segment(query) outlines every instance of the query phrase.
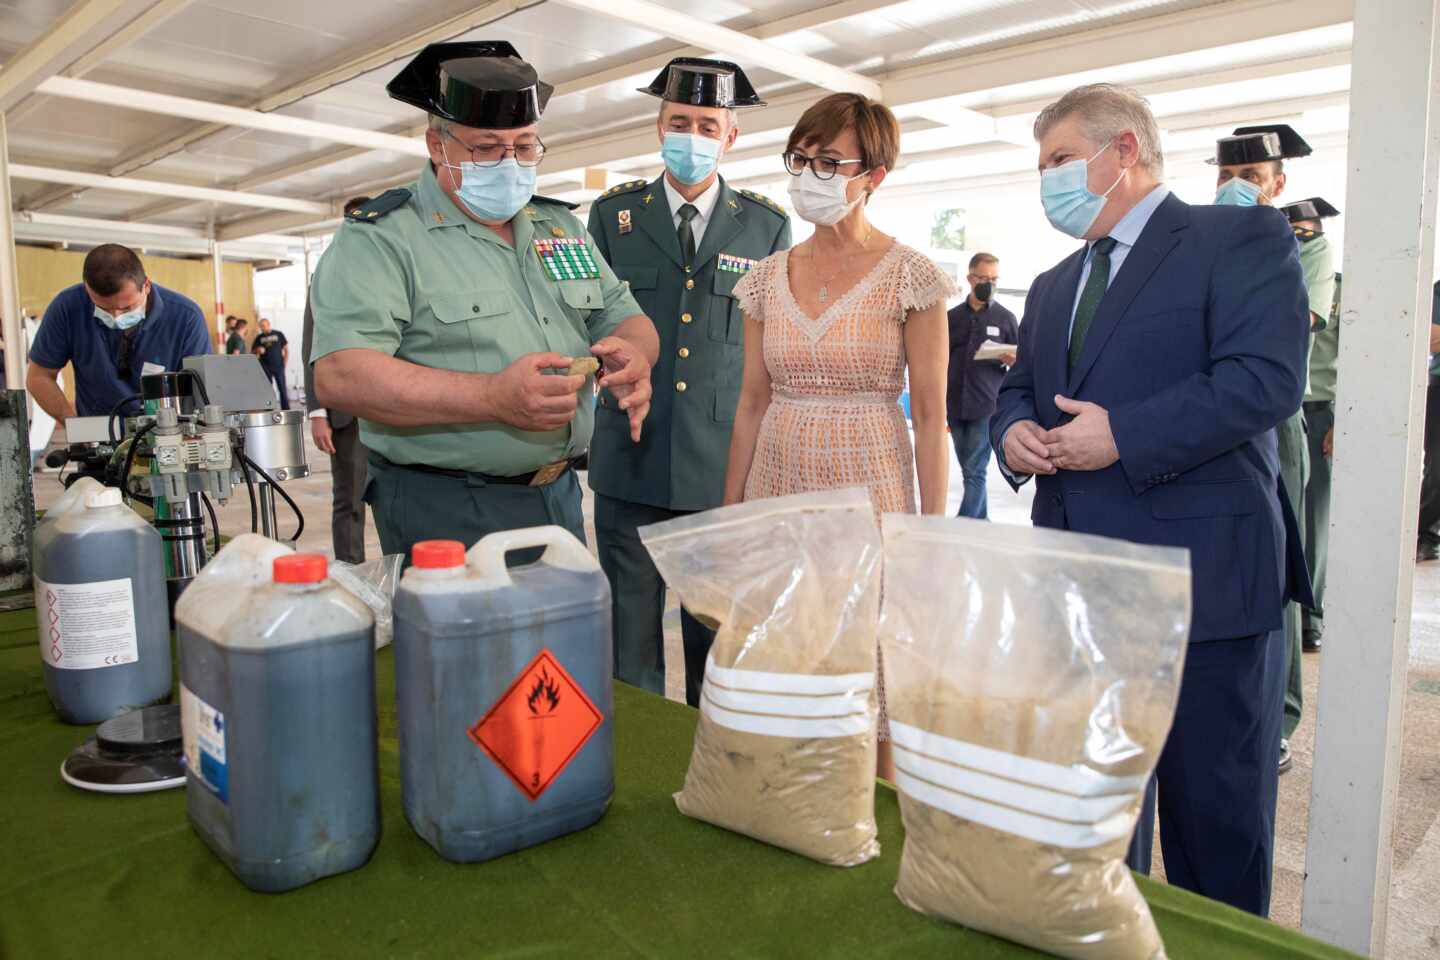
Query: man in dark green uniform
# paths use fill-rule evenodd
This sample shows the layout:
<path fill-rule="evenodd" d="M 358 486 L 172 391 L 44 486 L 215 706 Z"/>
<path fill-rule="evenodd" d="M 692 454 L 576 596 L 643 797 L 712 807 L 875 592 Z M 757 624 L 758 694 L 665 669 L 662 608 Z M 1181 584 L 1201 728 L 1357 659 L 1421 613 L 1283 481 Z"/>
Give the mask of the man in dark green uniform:
<path fill-rule="evenodd" d="M 589 447 L 593 424 L 588 377 L 571 369 L 575 360 L 596 356 L 627 442 L 639 441 L 650 397 L 649 374 L 659 345 L 653 327 L 565 204 L 533 195 L 536 169 L 545 151 L 536 127 L 551 90 L 506 42 L 432 44 L 424 50 L 386 87 L 392 97 L 430 112 L 429 159 L 416 181 L 352 209 L 317 267 L 309 295 L 315 326 L 311 356 L 319 404 L 356 413 L 364 445 L 371 453 L 367 493 L 385 553 L 407 552 L 419 539 L 446 538 L 471 543 L 497 530 L 557 524 L 584 538 L 580 490 L 572 465 Z"/>
<path fill-rule="evenodd" d="M 1276 204 L 1286 185 L 1284 160 L 1309 156 L 1313 151 L 1306 141 L 1287 124 L 1237 127 L 1231 136 L 1217 140 L 1216 156 L 1212 162 L 1218 166 L 1216 203 L 1247 206 Z M 1281 479 L 1289 507 L 1303 543 L 1305 510 L 1304 499 L 1310 466 L 1303 407 L 1276 428 Z M 1303 693 L 1299 675 L 1302 646 L 1302 605 L 1291 601 L 1285 608 L 1288 683 L 1279 764 L 1282 773 L 1289 768 L 1291 761 L 1288 739 L 1300 721 Z M 1329 316 L 1329 300 L 1320 314 L 1315 314 L 1312 296 L 1311 331 L 1322 329 Z"/>
<path fill-rule="evenodd" d="M 663 694 L 665 677 L 663 629 L 665 586 L 636 533 L 638 527 L 721 505 L 726 462 L 743 371 L 743 325 L 733 286 L 756 262 L 790 245 L 789 219 L 776 204 L 756 194 L 731 189 L 717 171 L 718 160 L 737 140 L 735 108 L 763 105 L 738 65 L 721 61 L 677 57 L 642 91 L 662 99 L 657 126 L 666 172 L 653 182 L 635 181 L 609 190 L 592 205 L 588 227 L 599 249 L 655 324 L 662 344 L 653 374 L 655 393 L 645 433 L 638 444 L 629 442 L 625 420 L 606 391 L 600 394 L 589 481 L 596 494 L 595 519 L 600 561 L 612 585 L 616 677 Z M 682 610 L 687 702 L 695 706 L 713 633 Z"/>
<path fill-rule="evenodd" d="M 1302 621 L 1302 647 L 1305 652 L 1319 652 L 1323 634 L 1323 603 L 1327 565 L 1335 394 L 1337 374 L 1339 290 L 1335 251 L 1324 232 L 1323 219 L 1340 215 L 1338 210 L 1318 196 L 1281 207 L 1291 223 L 1300 246 L 1299 250 L 1309 301 L 1313 333 L 1306 397 L 1303 404 L 1307 433 L 1310 474 L 1304 498 L 1305 548 L 1315 602 L 1314 608 L 1304 610 Z M 1314 323 L 1317 317 L 1326 318 L 1317 327 Z"/>

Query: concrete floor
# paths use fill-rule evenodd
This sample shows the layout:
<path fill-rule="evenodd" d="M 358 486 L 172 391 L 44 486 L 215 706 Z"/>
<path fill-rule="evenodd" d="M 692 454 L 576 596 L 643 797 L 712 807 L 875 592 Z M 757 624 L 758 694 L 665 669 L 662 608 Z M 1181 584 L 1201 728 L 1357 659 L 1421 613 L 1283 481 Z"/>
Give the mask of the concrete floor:
<path fill-rule="evenodd" d="M 1391 906 L 1386 956 L 1389 960 L 1432 960 L 1440 955 L 1440 562 L 1418 566 L 1415 580 L 1411 656 L 1404 718 L 1401 777 L 1395 824 Z M 1292 770 L 1282 777 L 1278 815 L 1272 919 L 1285 926 L 1299 928 L 1313 756 L 1313 711 L 1318 695 L 1319 653 L 1303 657 L 1306 716 L 1291 743 L 1294 760 Z M 305 514 L 306 524 L 300 548 L 329 553 L 330 477 L 328 459 L 310 446 L 311 477 L 285 485 Z M 1029 524 L 1031 486 L 1018 495 L 1012 492 L 992 464 L 988 487 L 991 519 L 999 523 Z M 666 690 L 671 699 L 684 700 L 678 607 L 672 602 L 666 618 L 667 659 L 671 665 Z M 222 532 L 229 536 L 249 529 L 249 502 L 241 495 L 219 510 Z M 61 491 L 52 472 L 35 476 L 36 503 L 43 510 Z M 958 510 L 962 489 L 958 465 L 951 464 L 950 514 Z M 287 536 L 294 530 L 295 519 L 283 503 L 278 506 L 280 532 Z M 367 524 L 367 557 L 381 554 L 372 521 Z M 591 500 L 586 489 L 585 515 L 592 545 Z M 1155 876 L 1163 878 L 1157 838 Z"/>

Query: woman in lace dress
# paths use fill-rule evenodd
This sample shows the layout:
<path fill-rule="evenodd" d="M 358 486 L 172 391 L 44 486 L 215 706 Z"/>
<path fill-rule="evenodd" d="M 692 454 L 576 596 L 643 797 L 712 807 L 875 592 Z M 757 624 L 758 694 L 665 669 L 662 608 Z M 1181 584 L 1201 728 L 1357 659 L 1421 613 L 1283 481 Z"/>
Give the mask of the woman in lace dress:
<path fill-rule="evenodd" d="M 925 256 L 873 228 L 866 216 L 866 202 L 898 159 L 900 126 L 887 107 L 856 94 L 835 94 L 808 109 L 790 135 L 784 161 L 792 177 L 790 195 L 797 214 L 816 225 L 810 240 L 763 260 L 734 288 L 745 315 L 745 361 L 743 387 L 733 432 L 725 489 L 725 503 L 854 486 L 867 486 L 877 512 L 915 512 L 915 479 L 918 472 L 921 512 L 945 514 L 949 452 L 945 431 L 945 390 L 949 343 L 944 301 L 957 292 L 952 280 Z M 881 776 L 893 777 L 881 685 Z M 899 400 L 908 370 L 915 441 L 914 453 Z"/>

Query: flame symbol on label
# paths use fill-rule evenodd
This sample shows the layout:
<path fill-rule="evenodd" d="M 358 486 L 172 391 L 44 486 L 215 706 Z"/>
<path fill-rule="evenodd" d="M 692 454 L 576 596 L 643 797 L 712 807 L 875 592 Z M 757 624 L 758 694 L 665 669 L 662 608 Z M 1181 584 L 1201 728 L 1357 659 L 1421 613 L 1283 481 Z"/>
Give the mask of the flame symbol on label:
<path fill-rule="evenodd" d="M 558 688 L 553 680 L 543 668 L 540 675 L 536 677 L 535 684 L 527 698 L 527 704 L 531 712 L 537 714 L 541 712 L 540 707 L 542 695 L 546 703 L 545 712 L 550 713 L 558 707 L 560 697 Z"/>

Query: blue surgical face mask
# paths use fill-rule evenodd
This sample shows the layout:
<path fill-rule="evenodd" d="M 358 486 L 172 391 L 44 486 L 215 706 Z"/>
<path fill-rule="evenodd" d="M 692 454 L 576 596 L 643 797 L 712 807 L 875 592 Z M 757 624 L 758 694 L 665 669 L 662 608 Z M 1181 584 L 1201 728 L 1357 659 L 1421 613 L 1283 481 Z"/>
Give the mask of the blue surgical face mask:
<path fill-rule="evenodd" d="M 463 161 L 457 165 L 449 163 L 446 153 L 447 166 L 461 171 L 461 182 L 457 194 L 462 203 L 480 220 L 488 222 L 505 222 L 514 217 L 530 200 L 535 192 L 537 168 L 522 166 L 512 157 L 507 157 L 494 166 L 486 166 L 470 161 Z"/>
<path fill-rule="evenodd" d="M 142 301 L 142 305 L 118 315 L 113 314 L 96 305 L 93 315 L 105 326 L 110 329 L 123 331 L 131 328 L 142 322 L 146 317 L 145 307 Z"/>
<path fill-rule="evenodd" d="M 1258 205 L 1263 194 L 1259 186 L 1247 180 L 1237 177 L 1233 177 L 1219 186 L 1214 201 L 1216 205 L 1230 205 L 1246 207 Z"/>
<path fill-rule="evenodd" d="M 1077 239 L 1083 238 L 1104 208 L 1106 199 L 1124 177 L 1124 169 L 1104 194 L 1096 194 L 1088 189 L 1088 164 L 1112 145 L 1113 140 L 1087 159 L 1076 159 L 1041 172 L 1041 199 L 1047 218 L 1056 229 Z"/>
<path fill-rule="evenodd" d="M 662 157 L 669 172 L 682 183 L 692 185 L 701 183 L 715 171 L 721 152 L 721 141 L 700 135 L 667 131 L 664 136 L 662 148 Z"/>

